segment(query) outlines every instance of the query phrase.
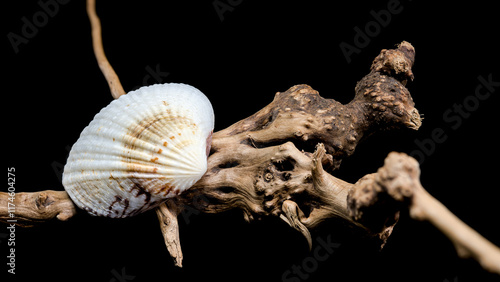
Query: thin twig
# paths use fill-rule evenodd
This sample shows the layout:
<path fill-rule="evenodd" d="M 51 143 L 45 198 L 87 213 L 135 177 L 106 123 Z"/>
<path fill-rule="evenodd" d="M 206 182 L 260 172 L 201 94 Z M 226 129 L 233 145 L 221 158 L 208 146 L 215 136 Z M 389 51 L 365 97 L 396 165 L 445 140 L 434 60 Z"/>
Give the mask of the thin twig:
<path fill-rule="evenodd" d="M 195 196 L 211 195 L 211 204 L 199 207 L 206 212 L 218 213 L 237 206 L 244 209 L 247 218 L 253 218 L 252 213 L 258 216 L 277 215 L 305 235 L 311 248 L 311 237 L 308 229 L 325 218 L 335 216 L 350 221 L 362 221 L 364 215 L 369 214 L 369 219 L 377 219 L 369 211 L 370 207 L 383 205 L 381 230 L 389 234 L 398 216 L 387 217 L 391 212 L 397 215 L 403 202 L 408 204 L 411 216 L 416 219 L 429 221 L 444 233 L 455 245 L 460 256 L 473 257 L 486 269 L 500 274 L 500 249 L 462 222 L 440 203 L 424 190 L 418 179 L 420 172 L 417 162 L 407 156 L 392 154 L 388 157 L 384 166 L 375 174 L 369 175 L 353 185 L 335 179 L 322 170 L 321 161 L 326 151 L 322 146 L 314 155 L 314 161 L 296 148 L 290 140 L 296 141 L 299 136 L 305 142 L 328 142 L 334 135 L 339 140 L 349 140 L 349 153 L 340 152 L 336 163 L 331 155 L 331 166 L 337 168 L 342 158 L 352 153 L 363 132 L 349 132 L 347 136 L 332 134 L 333 115 L 344 111 L 339 103 L 320 99 L 318 93 L 307 86 L 295 86 L 285 93 L 277 94 L 275 101 L 259 112 L 219 133 L 222 138 L 235 141 L 216 146 L 218 134 L 214 134 L 214 152 L 209 163 L 213 169 L 196 186 L 183 196 L 186 203 L 193 203 Z M 78 210 L 65 191 L 43 191 L 32 193 L 18 193 L 13 196 L 0 191 L 0 222 L 10 223 L 11 214 L 8 203 L 12 201 L 16 208 L 16 224 L 27 227 L 55 218 L 65 221 L 75 215 Z M 394 84 L 406 94 L 392 97 L 409 97 L 406 89 L 399 87 L 398 81 L 387 76 L 395 72 L 403 84 L 413 79 L 412 68 L 414 51 L 410 44 L 404 42 L 395 50 L 381 53 L 374 62 L 371 73 L 356 87 L 363 106 L 371 96 L 376 103 L 379 96 L 390 98 L 385 89 L 395 89 Z M 105 56 L 102 43 L 100 21 L 96 14 L 95 0 L 87 0 L 87 12 L 91 23 L 93 47 L 98 64 L 108 83 L 113 97 L 118 98 L 125 93 L 118 77 Z M 167 247 L 177 266 L 182 266 L 182 253 L 180 245 L 177 217 L 183 209 L 172 201 L 163 204 L 156 210 Z M 406 101 L 406 108 L 400 107 L 403 103 L 390 105 L 413 115 L 404 117 L 400 122 L 416 130 L 422 122 L 412 103 Z M 315 207 L 306 218 L 296 199 L 316 199 L 313 206 L 310 202 L 308 207 Z M 387 193 L 397 202 L 396 209 L 387 208 L 390 202 L 380 200 L 380 193 Z M 275 165 L 275 160 L 288 161 L 294 169 L 284 171 Z M 346 216 L 345 195 L 346 190 L 350 190 L 348 198 L 352 219 Z M 337 151 L 341 145 L 329 144 L 330 154 Z M 278 114 L 271 119 L 264 116 L 278 113 L 282 110 L 290 112 L 286 115 Z M 281 198 L 269 200 L 272 195 L 286 199 L 279 205 Z M 351 128 L 368 128 L 368 121 L 360 126 Z M 266 148 L 257 147 L 255 143 L 270 145 Z M 238 163 L 237 167 L 228 167 L 227 163 Z M 264 169 L 270 177 L 260 177 Z M 271 146 L 278 141 L 283 142 L 282 146 Z M 374 102 L 372 109 L 383 108 Z M 381 80 L 390 86 L 381 88 Z M 281 186 L 286 193 L 276 193 Z M 300 108 L 291 108 L 300 101 Z M 302 196 L 321 194 L 313 198 Z M 318 117 L 319 112 L 328 114 Z M 361 112 L 360 117 L 369 116 Z M 253 146 L 249 149 L 248 139 Z"/>
<path fill-rule="evenodd" d="M 87 12 L 91 23 L 92 31 L 93 49 L 100 68 L 103 74 L 108 82 L 112 96 L 116 99 L 122 95 L 126 94 L 115 71 L 110 64 L 105 55 L 103 48 L 100 21 L 96 13 L 95 0 L 87 0 Z M 165 243 L 169 252 L 173 258 L 176 266 L 182 267 L 182 261 L 183 257 L 180 245 L 177 218 L 177 214 L 179 211 L 172 206 L 170 208 L 164 203 L 155 209 L 156 211 L 162 233 L 164 235 Z"/>
<path fill-rule="evenodd" d="M 87 11 L 89 19 L 91 24 L 92 34 L 93 47 L 96 58 L 99 66 L 108 83 L 112 96 L 116 99 L 122 95 L 126 94 L 116 73 L 110 64 L 108 60 L 105 55 L 103 48 L 101 32 L 101 26 L 99 18 L 96 13 L 95 0 L 87 0 Z"/>
<path fill-rule="evenodd" d="M 500 275 L 500 249 L 462 221 L 457 217 L 440 202 L 429 194 L 421 185 L 418 185 L 414 192 L 412 204 L 410 207 L 410 214 L 412 218 L 419 220 L 424 220 L 428 221 L 432 224 L 451 240 L 454 245 L 458 255 L 462 258 L 473 258 L 485 269 L 489 271 Z"/>
<path fill-rule="evenodd" d="M 182 267 L 183 253 L 180 245 L 179 230 L 178 221 L 177 217 L 181 210 L 177 207 L 175 203 L 167 201 L 161 205 L 156 209 L 157 216 L 159 220 L 161 231 L 163 235 L 166 246 L 171 256 L 174 260 L 175 266 Z"/>
<path fill-rule="evenodd" d="M 457 217 L 441 203 L 427 192 L 420 183 L 420 169 L 417 161 L 406 154 L 391 152 L 378 172 L 360 180 L 349 193 L 348 200 L 351 213 L 357 220 L 363 221 L 363 217 L 368 217 L 364 220 L 372 219 L 377 207 L 383 204 L 385 208 L 392 205 L 399 207 L 403 205 L 408 205 L 410 217 L 416 220 L 428 221 L 449 238 L 454 245 L 459 256 L 463 258 L 473 258 L 485 269 L 493 273 L 500 274 L 500 249 L 466 224 Z M 394 201 L 380 201 L 386 194 Z M 381 217 L 384 221 L 386 216 Z"/>

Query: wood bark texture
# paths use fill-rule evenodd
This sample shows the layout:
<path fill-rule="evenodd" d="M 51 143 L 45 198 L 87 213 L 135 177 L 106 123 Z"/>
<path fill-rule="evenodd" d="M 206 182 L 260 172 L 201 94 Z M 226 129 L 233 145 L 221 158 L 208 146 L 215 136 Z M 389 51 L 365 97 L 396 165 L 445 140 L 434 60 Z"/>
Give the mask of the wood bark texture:
<path fill-rule="evenodd" d="M 405 85 L 413 77 L 411 70 L 414 60 L 415 49 L 407 42 L 402 42 L 395 50 L 383 50 L 374 61 L 370 72 L 356 86 L 354 100 L 344 105 L 332 99 L 326 99 L 308 85 L 296 85 L 284 92 L 278 92 L 271 103 L 253 115 L 223 130 L 214 133 L 207 172 L 195 185 L 177 198 L 169 200 L 161 208 L 172 209 L 176 212 L 195 209 L 205 213 L 218 213 L 237 208 L 242 210 L 245 220 L 250 221 L 268 216 L 279 217 L 303 235 L 311 248 L 312 241 L 309 229 L 315 228 L 321 222 L 331 218 L 339 218 L 352 227 L 366 234 L 379 239 L 382 247 L 390 234 L 399 214 L 397 210 L 390 214 L 383 214 L 384 226 L 372 230 L 369 225 L 365 226 L 352 219 L 347 208 L 346 196 L 353 185 L 335 177 L 330 174 L 340 166 L 342 159 L 353 154 L 358 143 L 370 135 L 378 131 L 402 128 L 419 129 L 422 120 Z M 178 243 L 178 230 L 170 229 L 164 235 L 168 249 L 180 250 L 180 246 L 170 246 Z M 161 223 L 178 224 L 168 220 L 161 220 L 166 213 L 158 213 Z M 172 255 L 179 266 L 177 252 Z"/>
<path fill-rule="evenodd" d="M 177 265 L 182 265 L 182 253 L 179 240 L 177 216 L 183 212 L 194 209 L 206 213 L 218 213 L 233 209 L 241 209 L 246 221 L 269 216 L 277 216 L 304 235 L 310 247 L 312 242 L 309 230 L 328 218 L 339 218 L 351 226 L 370 236 L 380 237 L 382 246 L 392 229 L 392 225 L 374 232 L 352 219 L 348 212 L 346 198 L 352 185 L 329 174 L 340 166 L 342 159 L 353 154 L 358 143 L 375 132 L 406 127 L 417 130 L 422 123 L 409 92 L 405 87 L 406 81 L 414 78 L 411 70 L 414 60 L 414 48 L 407 42 L 402 42 L 396 49 L 382 51 L 374 61 L 370 72 L 356 86 L 354 100 L 344 105 L 332 99 L 322 98 L 319 93 L 307 85 L 298 85 L 276 95 L 271 103 L 253 115 L 213 134 L 211 151 L 208 160 L 208 170 L 201 180 L 179 197 L 169 200 L 157 209 L 160 225 L 168 249 Z M 16 193 L 16 200 L 21 208 L 16 209 L 17 225 L 30 226 L 56 217 L 63 221 L 73 216 L 78 209 L 64 191 L 44 191 L 35 193 Z M 0 207 L 0 221 L 7 222 L 9 214 L 5 204 Z M 9 194 L 0 192 L 0 201 L 7 203 Z M 114 86 L 109 89 L 114 93 Z"/>
<path fill-rule="evenodd" d="M 311 248 L 312 243 L 310 231 L 326 220 L 336 218 L 358 234 L 375 238 L 382 248 L 399 218 L 399 211 L 407 206 L 413 218 L 431 222 L 452 240 L 460 255 L 473 257 L 486 269 L 500 274 L 500 250 L 462 222 L 423 189 L 418 179 L 420 172 L 415 160 L 405 155 L 391 153 L 382 168 L 376 173 L 365 176 L 353 185 L 333 176 L 332 172 L 338 169 L 343 159 L 353 154 L 358 143 L 378 131 L 403 128 L 418 129 L 422 120 L 405 85 L 414 78 L 412 69 L 416 52 L 410 43 L 404 41 L 394 49 L 384 50 L 373 61 L 370 72 L 356 84 L 354 100 L 347 104 L 342 104 L 332 99 L 324 99 L 309 85 L 296 85 L 284 92 L 278 92 L 271 103 L 253 115 L 213 134 L 207 172 L 195 185 L 179 196 L 168 200 L 158 207 L 156 211 L 167 248 L 177 266 L 182 266 L 182 251 L 180 243 L 178 216 L 185 212 L 195 210 L 206 213 L 218 213 L 239 208 L 247 221 L 273 216 L 278 217 L 302 234 Z M 8 204 L 13 198 L 16 208 L 15 224 L 26 228 L 52 219 L 67 220 L 79 211 L 65 191 L 50 191 L 18 193 L 13 196 L 0 191 L 0 221 L 11 224 Z M 93 45 L 97 60 L 115 98 L 125 93 L 116 74 L 105 57 L 101 39 L 100 22 L 95 12 L 95 1 L 89 0 L 87 8 L 92 27 Z"/>

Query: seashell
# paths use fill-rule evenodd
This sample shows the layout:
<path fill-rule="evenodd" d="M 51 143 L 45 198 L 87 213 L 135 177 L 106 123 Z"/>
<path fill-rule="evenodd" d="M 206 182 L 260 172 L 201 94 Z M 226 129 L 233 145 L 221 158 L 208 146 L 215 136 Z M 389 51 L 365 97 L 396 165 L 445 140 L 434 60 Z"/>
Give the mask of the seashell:
<path fill-rule="evenodd" d="M 101 110 L 83 131 L 71 150 L 63 174 L 63 186 L 76 205 L 93 215 L 118 218 L 132 216 L 154 208 L 168 198 L 175 196 L 189 188 L 203 176 L 207 169 L 207 157 L 209 152 L 214 124 L 214 114 L 210 101 L 201 91 L 189 85 L 169 83 L 143 87 L 120 97 Z"/>

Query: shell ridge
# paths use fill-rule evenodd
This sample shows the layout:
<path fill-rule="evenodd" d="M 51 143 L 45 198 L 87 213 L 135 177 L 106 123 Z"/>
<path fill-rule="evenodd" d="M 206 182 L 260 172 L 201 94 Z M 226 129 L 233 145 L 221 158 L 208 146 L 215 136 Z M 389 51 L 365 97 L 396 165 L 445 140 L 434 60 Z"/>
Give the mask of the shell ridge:
<path fill-rule="evenodd" d="M 210 102 L 206 96 L 194 87 L 183 84 L 158 84 L 140 88 L 120 97 L 98 112 L 88 126 L 84 128 L 78 140 L 71 149 L 63 174 L 63 186 L 74 201 L 76 205 L 94 215 L 113 217 L 123 217 L 132 216 L 155 207 L 165 200 L 187 189 L 200 179 L 206 171 L 207 166 L 206 149 L 206 137 L 213 129 L 213 112 Z"/>

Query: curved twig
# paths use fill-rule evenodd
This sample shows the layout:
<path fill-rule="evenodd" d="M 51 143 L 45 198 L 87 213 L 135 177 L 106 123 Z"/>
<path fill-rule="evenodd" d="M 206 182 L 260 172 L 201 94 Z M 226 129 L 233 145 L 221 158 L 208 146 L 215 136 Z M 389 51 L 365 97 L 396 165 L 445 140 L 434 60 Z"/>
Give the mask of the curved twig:
<path fill-rule="evenodd" d="M 108 83 L 112 96 L 116 99 L 122 95 L 126 94 L 116 73 L 110 64 L 108 60 L 105 55 L 103 48 L 101 32 L 101 26 L 99 18 L 96 13 L 95 0 L 87 0 L 87 13 L 91 24 L 92 34 L 92 39 L 94 52 L 99 66 Z"/>
<path fill-rule="evenodd" d="M 408 207 L 410 216 L 415 220 L 428 221 L 452 241 L 459 256 L 463 258 L 473 257 L 485 269 L 491 272 L 500 274 L 500 249 L 463 222 L 451 212 L 441 203 L 427 192 L 420 183 L 420 169 L 417 161 L 403 153 L 391 152 L 385 160 L 384 166 L 379 169 L 377 173 L 362 178 L 349 193 L 348 200 L 350 211 L 354 218 L 363 222 L 369 215 L 372 219 L 375 212 L 380 211 L 381 203 L 381 198 L 392 199 L 383 203 L 385 209 L 391 206 L 397 209 L 405 205 Z M 379 218 L 384 219 L 385 215 Z"/>
<path fill-rule="evenodd" d="M 399 210 L 407 204 L 412 218 L 430 221 L 454 243 L 460 256 L 473 257 L 486 269 L 500 274 L 500 250 L 458 219 L 440 203 L 425 191 L 418 180 L 420 171 L 416 162 L 394 154 L 389 155 L 384 166 L 377 173 L 365 176 L 355 184 L 350 184 L 332 176 L 329 172 L 339 167 L 342 159 L 352 154 L 356 146 L 364 136 L 379 130 L 403 127 L 418 129 L 421 124 L 421 118 L 405 85 L 407 81 L 413 79 L 412 67 L 414 60 L 414 48 L 407 42 L 402 42 L 397 49 L 383 50 L 373 63 L 370 73 L 361 80 L 356 87 L 356 96 L 350 104 L 343 105 L 333 100 L 321 98 L 317 92 L 307 85 L 297 85 L 282 93 L 277 93 L 273 102 L 255 114 L 214 134 L 212 148 L 207 172 L 201 180 L 185 193 L 162 204 L 156 211 L 167 248 L 178 267 L 182 265 L 182 253 L 180 245 L 177 216 L 189 207 L 208 213 L 216 213 L 235 208 L 243 209 L 247 221 L 265 216 L 278 216 L 303 234 L 311 248 L 312 241 L 309 229 L 328 218 L 338 217 L 380 238 L 383 244 L 391 232 L 399 217 Z M 65 221 L 75 215 L 77 209 L 65 191 L 42 191 L 33 193 L 18 193 L 11 197 L 8 193 L 0 192 L 0 221 L 26 227 L 55 218 Z M 91 23 L 93 47 L 99 66 L 108 83 L 113 97 L 117 98 L 125 94 L 118 77 L 105 56 L 102 43 L 100 21 L 95 12 L 95 0 L 87 0 L 87 12 Z M 15 218 L 10 217 L 9 202 L 15 205 Z"/>

